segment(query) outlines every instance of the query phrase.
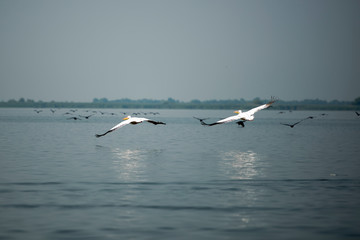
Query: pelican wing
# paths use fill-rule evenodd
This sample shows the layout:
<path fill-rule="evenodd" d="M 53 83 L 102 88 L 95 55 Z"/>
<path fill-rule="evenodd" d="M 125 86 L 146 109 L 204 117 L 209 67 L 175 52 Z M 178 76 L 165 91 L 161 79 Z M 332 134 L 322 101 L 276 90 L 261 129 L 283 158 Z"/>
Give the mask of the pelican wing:
<path fill-rule="evenodd" d="M 281 125 L 290 126 L 290 127 L 294 125 L 291 124 L 283 123 L 280 123 Z"/>
<path fill-rule="evenodd" d="M 95 136 L 98 138 L 106 135 L 107 134 L 116 130 L 119 128 L 120 128 L 130 123 L 131 122 L 129 118 L 128 120 L 126 120 L 122 122 L 121 122 L 106 132 L 102 134 L 96 134 Z"/>
<path fill-rule="evenodd" d="M 211 124 L 208 124 L 203 121 L 209 118 L 202 118 L 192 117 L 200 121 L 201 125 L 211 126 Z M 215 125 L 214 123 L 213 125 Z"/>
<path fill-rule="evenodd" d="M 235 116 L 231 116 L 224 119 L 220 120 L 215 123 L 220 124 L 221 124 L 235 121 L 240 119 L 241 118 L 237 115 L 233 115 Z"/>
<path fill-rule="evenodd" d="M 195 117 L 194 118 L 199 120 L 202 125 L 211 126 L 212 126 L 216 125 L 230 122 L 234 121 L 239 120 L 239 119 L 238 115 L 234 115 L 236 116 L 231 116 L 224 119 L 222 119 L 216 122 L 208 124 L 203 121 L 207 118 L 203 119 L 202 119 Z"/>
<path fill-rule="evenodd" d="M 259 106 L 248 111 L 246 112 L 249 113 L 251 115 L 252 115 L 261 110 L 265 109 L 269 107 L 275 102 L 276 102 L 276 100 L 273 96 L 270 101 L 267 103 Z"/>
<path fill-rule="evenodd" d="M 147 120 L 146 121 L 155 125 L 161 124 L 166 125 L 166 123 L 158 121 L 154 121 L 149 119 Z"/>
<path fill-rule="evenodd" d="M 140 123 L 145 121 L 151 123 L 155 125 L 159 124 L 163 124 L 166 125 L 166 124 L 162 122 L 156 121 L 150 119 L 144 118 L 133 117 L 131 123 Z"/>

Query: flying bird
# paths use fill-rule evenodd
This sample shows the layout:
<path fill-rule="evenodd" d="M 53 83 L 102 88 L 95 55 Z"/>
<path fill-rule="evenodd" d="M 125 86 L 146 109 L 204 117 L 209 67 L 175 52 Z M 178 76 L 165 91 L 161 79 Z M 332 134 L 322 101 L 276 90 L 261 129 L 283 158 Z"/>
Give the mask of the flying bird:
<path fill-rule="evenodd" d="M 302 122 L 304 120 L 301 120 L 293 124 L 281 123 L 280 124 L 291 127 L 292 128 L 296 125 Z"/>
<path fill-rule="evenodd" d="M 209 124 L 204 122 L 205 119 L 195 118 L 199 120 L 202 125 L 211 126 L 236 121 L 238 121 L 237 124 L 242 126 L 244 127 L 245 126 L 244 123 L 246 121 L 253 121 L 254 119 L 254 114 L 259 111 L 267 108 L 271 106 L 276 100 L 273 96 L 270 101 L 268 103 L 264 104 L 245 112 L 242 112 L 242 110 L 238 110 L 233 112 L 238 114 L 237 115 L 231 116 L 220 120 L 216 122 L 212 123 Z"/>
<path fill-rule="evenodd" d="M 92 115 L 82 116 L 84 115 L 80 115 L 78 116 L 86 119 L 89 119 L 90 117 L 94 115 L 95 114 L 90 114 Z"/>
<path fill-rule="evenodd" d="M 280 123 L 280 124 L 291 127 L 292 128 L 296 125 L 302 122 L 303 121 L 310 119 L 314 119 L 316 117 L 310 116 L 297 122 L 292 124 L 284 123 Z"/>
<path fill-rule="evenodd" d="M 117 130 L 117 129 L 129 124 L 135 125 L 143 122 L 144 121 L 151 123 L 155 125 L 161 124 L 166 125 L 166 123 L 152 120 L 145 118 L 143 118 L 135 117 L 128 116 L 122 119 L 125 120 L 121 122 L 106 132 L 102 134 L 96 134 L 95 136 L 98 138 L 103 136 L 113 131 Z"/>
<path fill-rule="evenodd" d="M 355 112 L 357 116 L 360 116 L 360 113 L 356 111 L 357 112 Z"/>
<path fill-rule="evenodd" d="M 71 117 L 66 119 L 70 120 L 72 119 L 73 120 L 81 120 L 81 118 L 75 117 Z"/>

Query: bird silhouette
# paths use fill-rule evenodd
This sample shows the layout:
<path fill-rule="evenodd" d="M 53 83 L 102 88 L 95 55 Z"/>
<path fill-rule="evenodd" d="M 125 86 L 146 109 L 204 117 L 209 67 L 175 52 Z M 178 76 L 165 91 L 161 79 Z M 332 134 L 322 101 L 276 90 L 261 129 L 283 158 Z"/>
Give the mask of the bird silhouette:
<path fill-rule="evenodd" d="M 297 122 L 292 124 L 284 123 L 280 123 L 280 124 L 291 127 L 292 128 L 296 125 L 302 122 L 304 120 L 301 120 Z"/>
<path fill-rule="evenodd" d="M 78 116 L 86 119 L 88 119 L 95 114 L 93 114 L 86 116 L 80 115 Z"/>
<path fill-rule="evenodd" d="M 310 119 L 314 119 L 316 117 L 310 116 L 297 122 L 292 124 L 284 123 L 280 123 L 280 124 L 291 127 L 292 128 L 294 128 L 294 126 L 302 122 L 303 121 Z"/>
<path fill-rule="evenodd" d="M 66 119 L 70 120 L 72 119 L 73 120 L 81 120 L 81 118 L 75 117 L 71 117 Z"/>

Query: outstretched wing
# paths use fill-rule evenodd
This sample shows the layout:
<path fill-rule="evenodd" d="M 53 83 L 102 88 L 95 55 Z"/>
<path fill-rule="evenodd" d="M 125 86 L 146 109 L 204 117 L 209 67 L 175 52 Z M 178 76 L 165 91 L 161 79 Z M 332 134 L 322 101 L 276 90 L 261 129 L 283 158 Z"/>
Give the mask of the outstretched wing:
<path fill-rule="evenodd" d="M 220 123 L 215 123 L 209 124 L 204 122 L 204 120 L 209 119 L 207 118 L 202 118 L 192 117 L 200 121 L 201 125 L 210 126 L 212 126 L 218 124 Z"/>
<path fill-rule="evenodd" d="M 98 138 L 103 136 L 118 129 L 119 128 L 120 128 L 130 123 L 130 120 L 126 120 L 118 124 L 106 132 L 102 134 L 96 134 L 95 136 Z"/>
<path fill-rule="evenodd" d="M 278 100 L 274 97 L 271 97 L 271 100 L 267 103 L 252 109 L 246 112 L 249 113 L 251 115 L 255 114 L 258 111 L 265 109 L 269 107 L 275 102 Z"/>
<path fill-rule="evenodd" d="M 307 119 L 303 119 L 293 124 L 281 123 L 280 124 L 291 127 L 292 128 L 296 125 L 300 123 L 305 120 Z"/>
<path fill-rule="evenodd" d="M 194 118 L 199 120 L 202 125 L 208 126 L 212 126 L 225 123 L 231 122 L 240 119 L 236 116 L 238 115 L 234 116 L 232 116 L 218 121 L 213 123 L 211 123 L 209 124 L 204 122 L 205 119 L 202 119 L 194 117 Z"/>
<path fill-rule="evenodd" d="M 166 125 L 166 123 L 158 121 L 154 121 L 149 119 L 147 120 L 146 121 L 155 125 L 161 124 Z"/>
<path fill-rule="evenodd" d="M 293 125 L 285 123 L 280 123 L 281 125 L 290 126 L 290 127 L 293 126 Z"/>

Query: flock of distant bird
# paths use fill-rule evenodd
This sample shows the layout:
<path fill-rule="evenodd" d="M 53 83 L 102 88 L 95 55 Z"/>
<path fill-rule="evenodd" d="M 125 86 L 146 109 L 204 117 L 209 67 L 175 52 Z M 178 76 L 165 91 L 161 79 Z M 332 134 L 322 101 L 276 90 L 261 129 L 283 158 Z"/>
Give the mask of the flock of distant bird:
<path fill-rule="evenodd" d="M 76 109 L 70 109 L 70 110 L 62 114 L 62 115 L 66 116 L 64 115 L 71 116 L 65 119 L 70 120 L 79 120 L 88 119 L 93 116 L 97 114 L 104 115 L 112 115 L 114 116 L 119 114 L 112 112 L 97 111 L 93 110 L 94 111 L 88 110 L 86 110 L 87 115 L 82 114 L 78 113 L 78 110 Z M 156 115 L 161 114 L 158 112 L 135 112 L 130 115 Z M 43 110 L 34 109 L 34 112 L 39 113 L 43 112 Z M 54 114 L 57 110 L 55 109 L 50 109 L 50 111 Z M 124 115 L 128 114 L 125 112 L 120 112 L 120 114 Z M 90 116 L 89 114 L 90 112 Z"/>
<path fill-rule="evenodd" d="M 232 122 L 236 121 L 237 124 L 245 128 L 245 121 L 254 121 L 254 114 L 259 111 L 267 108 L 277 101 L 273 96 L 270 101 L 267 103 L 254 108 L 243 113 L 241 109 L 233 112 L 238 114 L 236 115 L 225 118 L 213 123 L 207 123 L 203 121 L 208 118 L 203 118 L 193 117 L 200 121 L 201 125 L 208 126 L 212 126 Z M 161 124 L 162 125 L 166 125 L 166 123 L 152 120 L 147 118 L 141 117 L 133 117 L 130 115 L 122 119 L 124 120 L 102 134 L 98 134 L 94 135 L 98 138 L 101 137 L 118 129 L 129 124 L 135 125 L 143 122 L 147 122 L 151 123 L 155 125 Z M 66 119 L 71 120 L 75 120 L 88 119 L 99 112 L 102 115 L 106 114 L 113 115 L 118 115 L 115 113 L 111 113 L 99 111 L 92 111 L 90 115 L 82 115 L 72 116 Z M 315 116 L 310 116 L 293 123 L 279 123 L 282 125 L 292 128 L 304 121 L 315 118 Z M 132 115 L 158 115 L 158 112 L 149 112 L 147 113 L 143 112 L 136 113 L 132 113 Z M 70 110 L 62 115 L 74 115 L 77 110 Z M 42 110 L 33 110 L 38 113 L 42 112 Z M 50 109 L 53 114 L 57 110 Z M 360 112 L 355 112 L 357 116 L 360 116 Z M 123 112 L 120 114 L 126 115 L 127 113 Z M 328 115 L 324 113 L 320 115 L 322 116 Z M 88 113 L 91 110 L 87 110 Z M 285 112 L 279 112 L 281 114 Z"/>

